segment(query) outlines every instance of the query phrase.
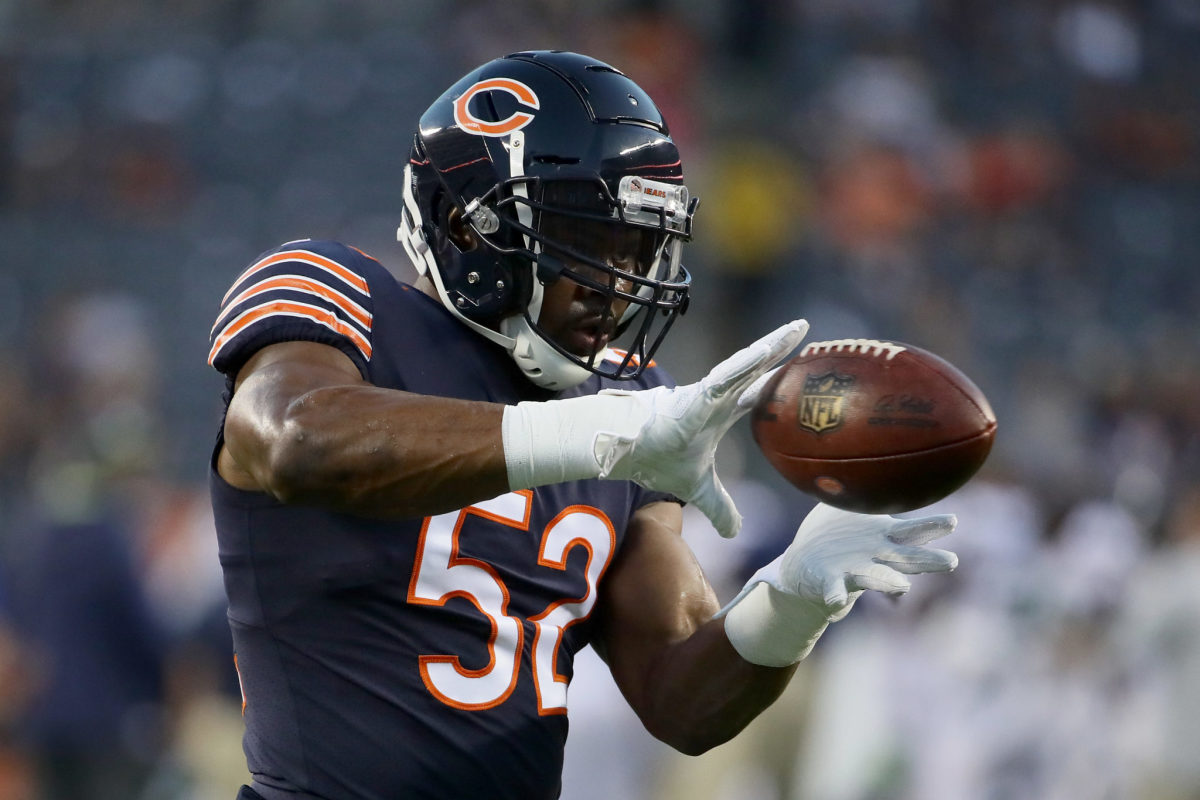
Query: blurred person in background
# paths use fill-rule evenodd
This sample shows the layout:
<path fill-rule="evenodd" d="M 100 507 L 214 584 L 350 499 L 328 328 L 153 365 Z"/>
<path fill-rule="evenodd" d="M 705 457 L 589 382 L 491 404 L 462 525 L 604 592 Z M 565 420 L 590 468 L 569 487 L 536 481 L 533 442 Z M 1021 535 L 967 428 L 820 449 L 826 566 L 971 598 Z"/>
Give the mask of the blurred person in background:
<path fill-rule="evenodd" d="M 16 736 L 33 753 L 39 800 L 133 797 L 145 786 L 160 752 L 165 642 L 146 598 L 139 571 L 138 517 L 142 482 L 155 468 L 153 379 L 155 361 L 143 308 L 130 296 L 88 295 L 67 299 L 45 314 L 43 366 L 34 389 L 45 401 L 36 409 L 37 435 L 22 505 L 12 510 L 4 543 L 4 579 L 10 616 L 34 680 L 26 683 L 29 693 L 13 723 Z"/>
<path fill-rule="evenodd" d="M 227 657 L 230 646 L 209 504 L 198 487 L 178 486 L 161 474 L 161 414 L 157 392 L 159 360 L 149 309 L 133 296 L 117 292 L 87 292 L 60 298 L 41 312 L 39 373 L 35 379 L 4 381 L 0 404 L 0 444 L 4 444 L 5 527 L 0 542 L 0 581 L 6 601 L 0 607 L 4 696 L 0 709 L 7 741 L 12 745 L 12 782 L 23 776 L 25 789 L 3 798 L 130 798 L 149 791 L 155 796 L 228 797 L 245 778 L 239 752 L 221 753 L 228 729 L 241 730 L 235 673 Z M 28 402 L 35 392 L 45 402 Z"/>
<path fill-rule="evenodd" d="M 34 777 L 27 745 L 19 741 L 16 735 L 17 724 L 36 690 L 35 664 L 32 655 L 18 636 L 12 624 L 3 575 L 0 575 L 0 798 L 7 800 L 31 800 L 34 796 Z"/>
<path fill-rule="evenodd" d="M 1112 654 L 1135 679 L 1127 688 L 1137 699 L 1123 741 L 1134 760 L 1131 767 L 1139 796 L 1175 800 L 1196 797 L 1200 792 L 1200 762 L 1196 757 L 1195 723 L 1200 717 L 1200 694 L 1195 679 L 1200 670 L 1200 585 L 1195 578 L 1200 572 L 1200 484 L 1193 483 L 1168 511 L 1163 538 L 1142 562 L 1132 565 L 1125 601 L 1116 611 L 1112 632 Z"/>
<path fill-rule="evenodd" d="M 691 290 L 681 259 L 695 210 L 667 124 L 646 92 L 608 64 L 573 53 L 535 50 L 498 58 L 466 74 L 424 112 L 403 177 L 404 213 L 398 236 L 420 277 L 413 286 L 400 282 L 375 259 L 338 241 L 301 239 L 264 253 L 232 282 L 213 327 L 209 362 L 226 376 L 226 412 L 211 463 L 211 488 L 246 720 L 245 748 L 253 780 L 239 798 L 558 797 L 573 654 L 591 642 L 648 731 L 684 753 L 700 753 L 733 737 L 776 698 L 829 624 L 844 617 L 866 589 L 902 595 L 912 574 L 953 570 L 956 556 L 925 545 L 954 529 L 952 514 L 906 519 L 815 508 L 776 559 L 758 571 L 723 610 L 682 535 L 682 502 L 695 506 L 724 537 L 738 533 L 742 519 L 714 471 L 715 450 L 724 432 L 751 406 L 769 371 L 797 347 L 808 325 L 793 321 L 725 360 L 697 383 L 677 387 L 652 358 Z M 624 333 L 627 351 L 608 346 Z"/>
<path fill-rule="evenodd" d="M 31 455 L 37 440 L 32 388 L 24 366 L 16 354 L 0 350 L 0 668 L 0 798 L 7 800 L 34 800 L 36 783 L 29 742 L 20 735 L 23 719 L 37 691 L 39 666 L 34 649 L 28 645 L 13 616 L 10 564 L 7 557 L 12 545 L 12 537 L 20 533 L 19 520 Z"/>

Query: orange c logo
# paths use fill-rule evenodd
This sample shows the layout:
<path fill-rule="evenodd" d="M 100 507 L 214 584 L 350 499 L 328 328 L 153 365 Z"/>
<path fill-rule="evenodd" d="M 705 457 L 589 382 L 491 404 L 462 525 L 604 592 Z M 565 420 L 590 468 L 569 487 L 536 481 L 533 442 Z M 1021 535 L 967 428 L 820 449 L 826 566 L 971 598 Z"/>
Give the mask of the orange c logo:
<path fill-rule="evenodd" d="M 489 122 L 479 119 L 469 111 L 468 104 L 475 95 L 484 92 L 498 90 L 510 93 L 523 105 L 536 110 L 540 107 L 537 95 L 525 84 L 510 78 L 501 77 L 484 80 L 476 83 L 466 90 L 454 103 L 454 120 L 465 132 L 486 136 L 502 136 L 525 127 L 535 116 L 531 113 L 518 111 L 498 122 Z"/>

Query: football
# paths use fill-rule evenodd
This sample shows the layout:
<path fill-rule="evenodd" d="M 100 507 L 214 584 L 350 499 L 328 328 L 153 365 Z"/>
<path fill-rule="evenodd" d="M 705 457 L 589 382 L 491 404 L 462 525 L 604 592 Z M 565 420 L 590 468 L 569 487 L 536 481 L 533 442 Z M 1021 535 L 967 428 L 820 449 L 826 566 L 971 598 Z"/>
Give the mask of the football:
<path fill-rule="evenodd" d="M 810 343 L 777 370 L 761 391 L 751 413 L 752 437 L 771 465 L 794 486 L 826 503 L 851 511 L 889 514 L 917 509 L 939 500 L 965 484 L 983 466 L 998 430 L 994 414 L 983 392 L 957 368 L 931 352 L 906 344 L 860 339 Z"/>

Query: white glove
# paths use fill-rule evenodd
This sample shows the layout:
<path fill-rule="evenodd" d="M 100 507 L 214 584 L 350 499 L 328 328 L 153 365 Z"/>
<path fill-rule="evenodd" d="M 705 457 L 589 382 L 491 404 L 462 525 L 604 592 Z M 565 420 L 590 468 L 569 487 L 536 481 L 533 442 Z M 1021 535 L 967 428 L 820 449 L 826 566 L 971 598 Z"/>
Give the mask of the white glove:
<path fill-rule="evenodd" d="M 911 519 L 854 513 L 819 503 L 803 521 L 792 544 L 777 558 L 754 574 L 739 594 L 716 615 L 725 617 L 725 631 L 736 651 L 749 662 L 770 666 L 788 666 L 806 657 L 828 624 L 844 617 L 864 590 L 873 590 L 899 596 L 910 589 L 908 574 L 953 571 L 959 561 L 953 552 L 923 546 L 952 532 L 958 522 L 953 515 L 937 515 Z"/>
<path fill-rule="evenodd" d="M 801 320 L 789 323 L 721 362 L 700 382 L 673 388 L 661 387 L 638 391 L 606 390 L 593 396 L 538 403 L 523 403 L 505 408 L 502 434 L 511 489 L 516 489 L 591 477 L 634 481 L 649 489 L 670 493 L 694 505 L 707 516 L 721 536 L 732 537 L 740 530 L 741 517 L 715 471 L 715 452 L 722 435 L 751 408 L 767 377 L 767 373 L 791 353 L 807 333 L 808 323 Z"/>

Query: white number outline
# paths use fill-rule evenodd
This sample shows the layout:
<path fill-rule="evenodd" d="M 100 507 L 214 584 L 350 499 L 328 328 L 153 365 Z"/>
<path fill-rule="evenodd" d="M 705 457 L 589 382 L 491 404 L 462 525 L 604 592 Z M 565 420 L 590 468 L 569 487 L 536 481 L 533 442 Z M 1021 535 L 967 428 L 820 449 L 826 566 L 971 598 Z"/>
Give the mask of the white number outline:
<path fill-rule="evenodd" d="M 524 626 L 519 618 L 508 614 L 509 592 L 501 576 L 487 563 L 459 555 L 458 537 L 468 516 L 478 516 L 522 532 L 528 532 L 533 492 L 521 489 L 453 512 L 426 518 L 422 525 L 407 600 L 417 605 L 442 606 L 454 596 L 469 600 L 488 620 L 492 628 L 488 642 L 489 662 L 475 671 L 464 668 L 458 655 L 449 654 L 418 656 L 419 671 L 427 690 L 440 701 L 452 707 L 467 710 L 485 710 L 505 702 L 516 688 L 524 645 Z M 581 546 L 588 552 L 584 573 L 586 588 L 582 597 L 554 600 L 543 610 L 527 619 L 534 625 L 532 668 L 539 715 L 566 714 L 567 678 L 557 673 L 557 656 L 567 627 L 588 619 L 595 605 L 599 582 L 611 563 L 616 547 L 615 527 L 604 512 L 592 506 L 572 505 L 562 510 L 543 530 L 538 552 L 538 565 L 565 571 L 570 550 Z"/>
<path fill-rule="evenodd" d="M 539 549 L 539 565 L 566 571 L 568 552 L 578 545 L 585 548 L 588 554 L 584 572 L 587 589 L 582 597 L 561 599 L 552 603 L 542 612 L 529 618 L 535 625 L 533 649 L 533 671 L 539 706 L 539 714 L 561 714 L 567 712 L 567 692 L 568 678 L 557 673 L 557 657 L 566 628 L 587 619 L 590 615 L 596 600 L 596 587 L 611 561 L 616 545 L 615 529 L 606 514 L 592 506 L 574 505 L 564 509 L 545 528 Z M 600 533 L 594 540 L 588 535 L 593 532 Z M 597 558 L 597 549 L 602 549 L 602 558 Z M 543 637 L 548 630 L 553 632 L 551 637 Z"/>

